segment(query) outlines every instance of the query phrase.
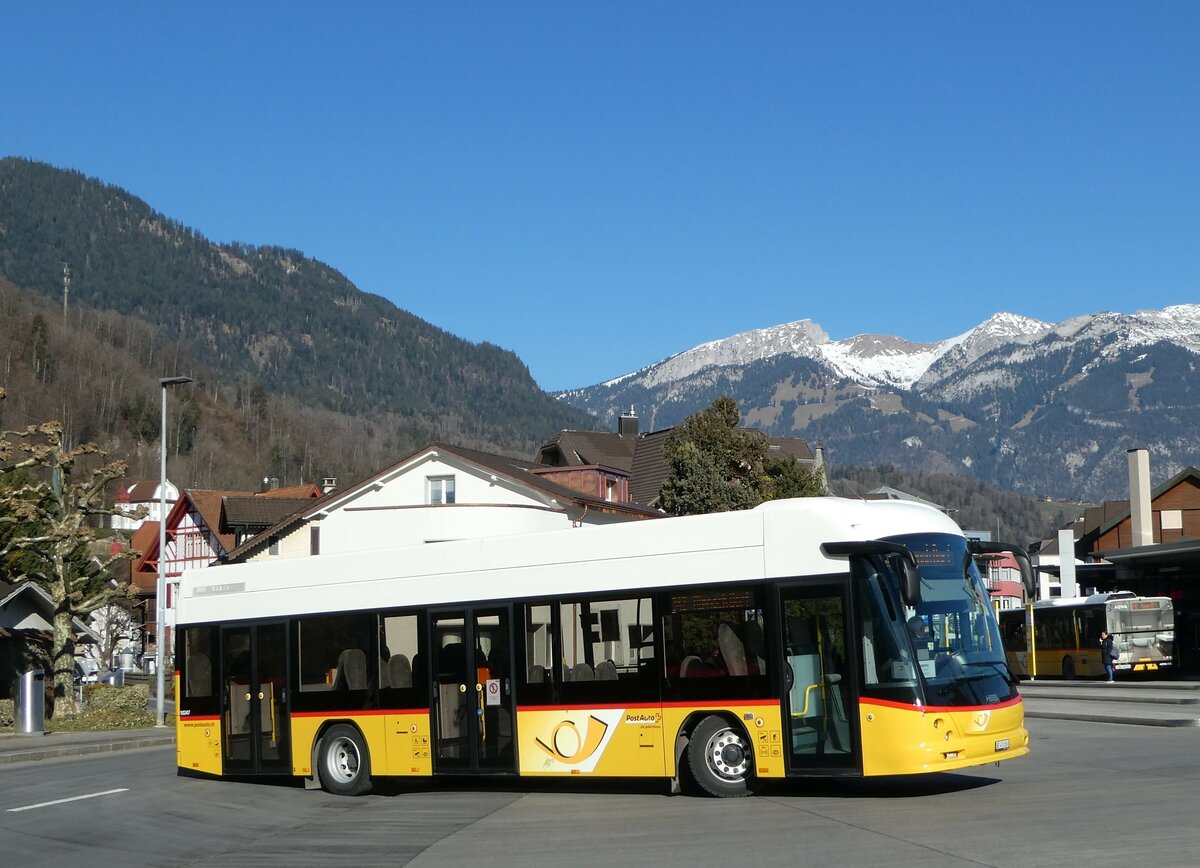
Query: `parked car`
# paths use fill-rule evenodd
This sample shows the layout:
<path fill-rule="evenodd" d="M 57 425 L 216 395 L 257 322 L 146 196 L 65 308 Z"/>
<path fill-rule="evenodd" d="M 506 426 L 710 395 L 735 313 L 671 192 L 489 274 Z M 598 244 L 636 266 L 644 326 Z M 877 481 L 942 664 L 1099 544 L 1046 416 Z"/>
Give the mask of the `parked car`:
<path fill-rule="evenodd" d="M 99 675 L 99 667 L 98 662 L 89 658 L 83 658 L 75 660 L 74 675 L 74 681 L 78 684 L 82 684 L 97 683 Z"/>

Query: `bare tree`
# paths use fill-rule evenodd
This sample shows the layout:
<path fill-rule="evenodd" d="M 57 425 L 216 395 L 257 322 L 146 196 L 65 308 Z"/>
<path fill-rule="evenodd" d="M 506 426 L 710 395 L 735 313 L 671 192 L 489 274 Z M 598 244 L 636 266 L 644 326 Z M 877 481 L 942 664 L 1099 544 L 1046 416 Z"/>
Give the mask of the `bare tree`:
<path fill-rule="evenodd" d="M 117 514 L 140 517 L 142 513 L 104 507 L 105 487 L 125 474 L 125 461 L 106 461 L 106 453 L 91 442 L 69 448 L 64 445 L 62 422 L 50 421 L 15 431 L 0 431 L 0 556 L 14 581 L 33 581 L 51 596 L 54 606 L 51 660 L 55 717 L 76 711 L 73 687 L 74 647 L 73 622 L 76 618 L 86 621 L 92 612 L 108 603 L 131 598 L 129 583 L 114 584 L 103 574 L 114 561 L 136 558 L 138 552 L 126 551 L 95 560 L 88 547 L 97 534 L 90 524 L 97 516 Z M 0 402 L 6 397 L 0 387 Z"/>
<path fill-rule="evenodd" d="M 137 617 L 128 599 L 114 599 L 94 610 L 90 616 L 89 626 L 98 637 L 98 642 L 90 646 L 87 651 L 88 655 L 97 661 L 102 669 L 113 667 L 115 659 L 124 651 L 140 648 L 142 633 Z"/>

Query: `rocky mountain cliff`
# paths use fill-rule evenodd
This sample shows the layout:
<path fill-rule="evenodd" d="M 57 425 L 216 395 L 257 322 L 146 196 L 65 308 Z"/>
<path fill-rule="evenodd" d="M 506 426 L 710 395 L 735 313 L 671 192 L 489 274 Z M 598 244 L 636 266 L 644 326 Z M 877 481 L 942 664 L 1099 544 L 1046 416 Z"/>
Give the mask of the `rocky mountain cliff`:
<path fill-rule="evenodd" d="M 1150 448 L 1156 482 L 1200 460 L 1200 305 L 1190 304 L 1128 314 L 1101 312 L 1052 324 L 1011 313 L 999 313 L 968 332 L 933 344 L 919 344 L 891 335 L 860 335 L 835 342 L 811 320 L 788 323 L 704 344 L 632 373 L 589 387 L 560 393 L 558 398 L 607 420 L 633 406 L 647 431 L 674 425 L 722 393 L 735 397 L 746 422 L 773 433 L 824 441 L 830 461 L 861 466 L 889 463 L 928 472 L 959 472 L 1022 493 L 1096 500 L 1123 496 L 1126 485 L 1125 451 L 1135 446 Z"/>

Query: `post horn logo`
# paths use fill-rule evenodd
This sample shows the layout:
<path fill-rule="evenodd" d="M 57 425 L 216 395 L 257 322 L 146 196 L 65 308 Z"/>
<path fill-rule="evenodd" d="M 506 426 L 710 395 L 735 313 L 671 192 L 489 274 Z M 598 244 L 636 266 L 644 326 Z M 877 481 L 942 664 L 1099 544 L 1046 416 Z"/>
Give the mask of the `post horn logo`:
<path fill-rule="evenodd" d="M 574 765 L 585 761 L 595 754 L 603 740 L 609 725 L 593 715 L 585 724 L 586 728 L 582 735 L 573 720 L 562 720 L 555 726 L 550 735 L 548 744 L 540 738 L 535 738 L 536 745 L 553 759 L 568 765 Z"/>

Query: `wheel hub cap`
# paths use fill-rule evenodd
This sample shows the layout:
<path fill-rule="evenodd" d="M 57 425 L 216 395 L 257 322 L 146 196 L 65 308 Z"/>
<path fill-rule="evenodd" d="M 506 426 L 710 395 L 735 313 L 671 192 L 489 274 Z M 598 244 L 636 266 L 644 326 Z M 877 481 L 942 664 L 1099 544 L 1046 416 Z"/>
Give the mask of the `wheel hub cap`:
<path fill-rule="evenodd" d="M 747 775 L 748 767 L 747 746 L 740 736 L 727 728 L 713 736 L 709 741 L 707 755 L 710 768 L 722 778 L 733 781 L 741 780 Z"/>

